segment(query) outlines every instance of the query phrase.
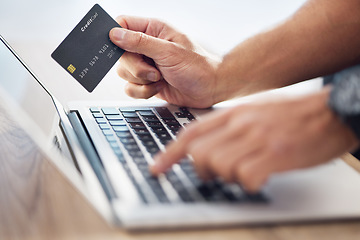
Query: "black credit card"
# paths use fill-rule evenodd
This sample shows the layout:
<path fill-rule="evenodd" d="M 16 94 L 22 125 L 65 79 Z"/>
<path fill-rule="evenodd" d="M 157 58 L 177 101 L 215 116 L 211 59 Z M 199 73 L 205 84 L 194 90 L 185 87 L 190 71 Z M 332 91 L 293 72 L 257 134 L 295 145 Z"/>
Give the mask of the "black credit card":
<path fill-rule="evenodd" d="M 125 51 L 118 47 L 109 40 L 109 33 L 112 28 L 120 26 L 114 19 L 97 4 L 96 3 L 79 23 L 70 33 L 51 55 L 53 59 L 57 62 L 83 86 L 87 91 L 92 92 Z"/>

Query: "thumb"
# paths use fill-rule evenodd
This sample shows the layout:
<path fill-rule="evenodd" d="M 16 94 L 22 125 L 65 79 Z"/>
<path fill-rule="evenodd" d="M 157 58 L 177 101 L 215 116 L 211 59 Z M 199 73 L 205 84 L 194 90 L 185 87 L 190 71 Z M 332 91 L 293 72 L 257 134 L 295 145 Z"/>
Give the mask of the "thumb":
<path fill-rule="evenodd" d="M 174 45 L 171 42 L 161 39 L 150 36 L 141 32 L 137 32 L 129 30 L 122 28 L 113 28 L 109 34 L 110 40 L 119 47 L 126 51 L 141 54 L 146 56 L 155 60 L 162 58 L 163 54 L 167 52 L 167 49 Z"/>

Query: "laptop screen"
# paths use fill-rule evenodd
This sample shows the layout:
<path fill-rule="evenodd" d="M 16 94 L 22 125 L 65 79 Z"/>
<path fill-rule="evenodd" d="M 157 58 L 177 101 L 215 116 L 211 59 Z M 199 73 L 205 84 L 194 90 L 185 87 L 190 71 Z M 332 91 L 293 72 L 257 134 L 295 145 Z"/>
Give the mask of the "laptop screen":
<path fill-rule="evenodd" d="M 47 138 L 51 137 L 51 130 L 54 125 L 54 121 L 56 114 L 56 110 L 50 97 L 33 76 L 29 72 L 26 68 L 16 57 L 5 44 L 3 40 L 0 37 L 0 86 L 13 100 L 17 104 L 25 111 L 35 124 L 37 124 Z"/>

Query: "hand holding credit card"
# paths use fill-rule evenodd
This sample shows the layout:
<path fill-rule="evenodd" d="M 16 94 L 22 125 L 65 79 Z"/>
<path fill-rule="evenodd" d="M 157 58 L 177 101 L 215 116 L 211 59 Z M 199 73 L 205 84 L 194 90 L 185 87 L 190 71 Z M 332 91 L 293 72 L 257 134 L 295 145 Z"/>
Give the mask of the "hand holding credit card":
<path fill-rule="evenodd" d="M 118 47 L 109 40 L 109 33 L 112 28 L 120 26 L 114 19 L 97 4 L 95 4 L 85 16 L 50 56 L 57 62 L 83 86 L 87 91 L 92 92 L 111 68 L 123 54 L 124 50 Z"/>

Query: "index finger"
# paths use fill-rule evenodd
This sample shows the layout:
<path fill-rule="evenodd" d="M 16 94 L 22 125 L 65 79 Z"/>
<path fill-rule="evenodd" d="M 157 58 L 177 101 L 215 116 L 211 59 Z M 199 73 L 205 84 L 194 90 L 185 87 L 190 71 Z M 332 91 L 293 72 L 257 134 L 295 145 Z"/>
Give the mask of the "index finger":
<path fill-rule="evenodd" d="M 164 27 L 164 23 L 155 19 L 149 18 L 144 18 L 132 16 L 128 16 L 123 15 L 116 17 L 116 20 L 119 24 L 122 27 L 133 31 L 142 32 L 148 34 L 148 35 L 157 36 L 156 34 L 160 32 Z"/>

